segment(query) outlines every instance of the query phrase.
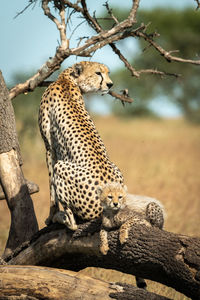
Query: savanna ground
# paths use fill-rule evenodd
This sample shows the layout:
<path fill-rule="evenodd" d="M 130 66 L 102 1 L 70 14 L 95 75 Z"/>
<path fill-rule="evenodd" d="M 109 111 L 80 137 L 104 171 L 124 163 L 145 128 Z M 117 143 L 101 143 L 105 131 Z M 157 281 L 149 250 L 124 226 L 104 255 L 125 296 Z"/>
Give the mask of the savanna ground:
<path fill-rule="evenodd" d="M 130 193 L 147 195 L 161 200 L 166 208 L 167 218 L 165 225 L 166 230 L 193 236 L 200 236 L 200 162 L 200 127 L 189 124 L 182 120 L 170 120 L 130 119 L 124 120 L 113 117 L 94 117 L 97 128 L 100 133 L 109 153 L 111 160 L 117 164 L 124 174 L 126 183 Z M 45 150 L 38 132 L 36 137 L 31 139 L 25 138 L 21 141 L 21 146 L 24 162 L 23 170 L 26 178 L 35 182 L 40 185 L 40 192 L 32 197 L 36 213 L 40 228 L 44 227 L 44 221 L 48 215 L 49 203 L 48 177 L 45 159 Z M 114 282 L 119 281 L 135 284 L 135 280 L 134 276 L 124 274 L 114 271 L 107 271 L 100 269 L 91 268 L 81 271 L 95 277 Z M 8 233 L 10 218 L 8 210 L 5 201 L 0 201 L 0 255 L 4 248 Z M 188 299 L 174 290 L 153 282 L 148 281 L 148 290 L 177 300 Z"/>

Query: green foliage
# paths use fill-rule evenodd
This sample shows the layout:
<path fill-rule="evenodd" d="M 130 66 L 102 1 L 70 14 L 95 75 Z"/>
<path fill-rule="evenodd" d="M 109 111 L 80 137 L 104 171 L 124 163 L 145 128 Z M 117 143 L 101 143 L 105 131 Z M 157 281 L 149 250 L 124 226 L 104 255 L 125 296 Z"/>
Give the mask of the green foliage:
<path fill-rule="evenodd" d="M 156 50 L 151 47 L 144 41 L 140 39 L 138 42 L 138 54 L 134 57 L 129 53 L 130 60 L 133 66 L 137 69 L 156 69 L 167 72 L 181 74 L 181 78 L 170 77 L 166 76 L 162 78 L 157 75 L 143 75 L 138 79 L 131 77 L 129 71 L 124 70 L 120 70 L 114 74 L 114 82 L 121 88 L 128 88 L 131 96 L 136 99 L 137 105 L 133 104 L 133 114 L 135 105 L 137 111 L 141 105 L 141 110 L 148 108 L 148 104 L 150 100 L 161 95 L 167 96 L 169 100 L 174 102 L 181 110 L 184 116 L 191 121 L 196 122 L 200 122 L 200 91 L 199 87 L 200 67 L 183 63 L 167 62 Z M 150 11 L 140 11 L 137 25 L 142 23 L 146 24 L 150 23 L 147 30 L 148 35 L 157 31 L 161 36 L 154 38 L 156 42 L 162 46 L 166 50 L 180 50 L 180 52 L 173 54 L 183 58 L 198 59 L 200 43 L 199 37 L 200 19 L 199 12 L 189 9 L 179 11 L 173 10 L 166 10 L 157 9 Z"/>

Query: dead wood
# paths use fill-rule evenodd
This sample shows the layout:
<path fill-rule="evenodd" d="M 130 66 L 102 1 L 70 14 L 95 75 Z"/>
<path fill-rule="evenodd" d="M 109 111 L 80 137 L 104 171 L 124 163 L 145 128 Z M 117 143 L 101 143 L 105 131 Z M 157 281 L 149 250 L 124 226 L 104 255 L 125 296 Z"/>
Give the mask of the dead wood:
<path fill-rule="evenodd" d="M 28 190 L 29 194 L 33 194 L 39 192 L 39 187 L 36 183 L 29 181 L 25 179 L 25 182 L 28 188 Z M 2 188 L 0 184 L 0 200 L 5 200 L 6 198 Z"/>
<path fill-rule="evenodd" d="M 38 229 L 37 221 L 35 215 L 33 206 L 23 174 L 21 167 L 22 161 L 21 159 L 19 145 L 16 132 L 15 120 L 13 108 L 10 100 L 9 99 L 9 94 L 2 75 L 0 71 L 0 178 L 1 184 L 11 215 L 11 223 L 9 235 L 4 255 L 6 255 L 11 252 L 25 241 L 30 239 L 31 237 Z"/>
<path fill-rule="evenodd" d="M 20 299 L 39 299 L 70 300 L 79 299 L 90 300 L 124 299 L 147 300 L 145 299 L 154 300 L 167 300 L 168 298 L 151 293 L 134 287 L 129 285 L 113 284 L 96 279 L 71 271 L 31 266 L 0 266 L 0 275 L 3 280 L 0 289 L 0 299 L 13 299 L 11 300 Z"/>
<path fill-rule="evenodd" d="M 100 221 L 97 220 L 92 222 L 80 225 L 80 229 L 73 233 L 61 225 L 55 224 L 43 229 L 30 243 L 24 246 L 25 248 L 20 250 L 7 260 L 9 264 L 37 265 L 61 268 L 77 271 L 90 266 L 108 268 L 118 270 L 127 273 L 135 275 L 158 282 L 171 287 L 193 299 L 200 299 L 200 239 L 176 234 L 154 228 L 150 228 L 143 225 L 138 225 L 133 227 L 130 232 L 129 238 L 124 245 L 120 245 L 118 238 L 118 231 L 116 230 L 109 233 L 109 240 L 110 250 L 106 256 L 101 255 L 99 251 L 99 233 Z"/>

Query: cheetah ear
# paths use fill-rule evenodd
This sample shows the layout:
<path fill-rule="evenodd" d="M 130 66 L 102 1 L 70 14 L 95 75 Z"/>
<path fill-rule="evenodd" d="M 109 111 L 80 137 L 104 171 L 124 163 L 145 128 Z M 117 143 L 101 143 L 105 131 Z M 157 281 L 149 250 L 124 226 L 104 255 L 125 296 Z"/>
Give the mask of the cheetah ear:
<path fill-rule="evenodd" d="M 100 196 L 101 195 L 103 190 L 102 187 L 98 186 L 97 190 L 96 190 L 98 195 Z"/>
<path fill-rule="evenodd" d="M 78 78 L 83 71 L 83 67 L 82 64 L 78 63 L 73 66 L 74 71 L 70 74 L 73 76 L 77 78 Z"/>

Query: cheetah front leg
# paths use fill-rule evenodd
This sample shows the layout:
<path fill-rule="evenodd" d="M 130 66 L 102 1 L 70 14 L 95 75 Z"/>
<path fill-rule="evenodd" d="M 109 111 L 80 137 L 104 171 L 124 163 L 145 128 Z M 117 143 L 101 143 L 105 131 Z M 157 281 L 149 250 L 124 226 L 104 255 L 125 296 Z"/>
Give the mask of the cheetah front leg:
<path fill-rule="evenodd" d="M 58 223 L 63 224 L 70 229 L 74 231 L 77 230 L 78 227 L 74 218 L 73 215 L 72 211 L 68 208 L 66 208 L 65 211 L 59 211 L 54 215 L 52 220 L 54 224 L 55 223 L 58 222 Z"/>

